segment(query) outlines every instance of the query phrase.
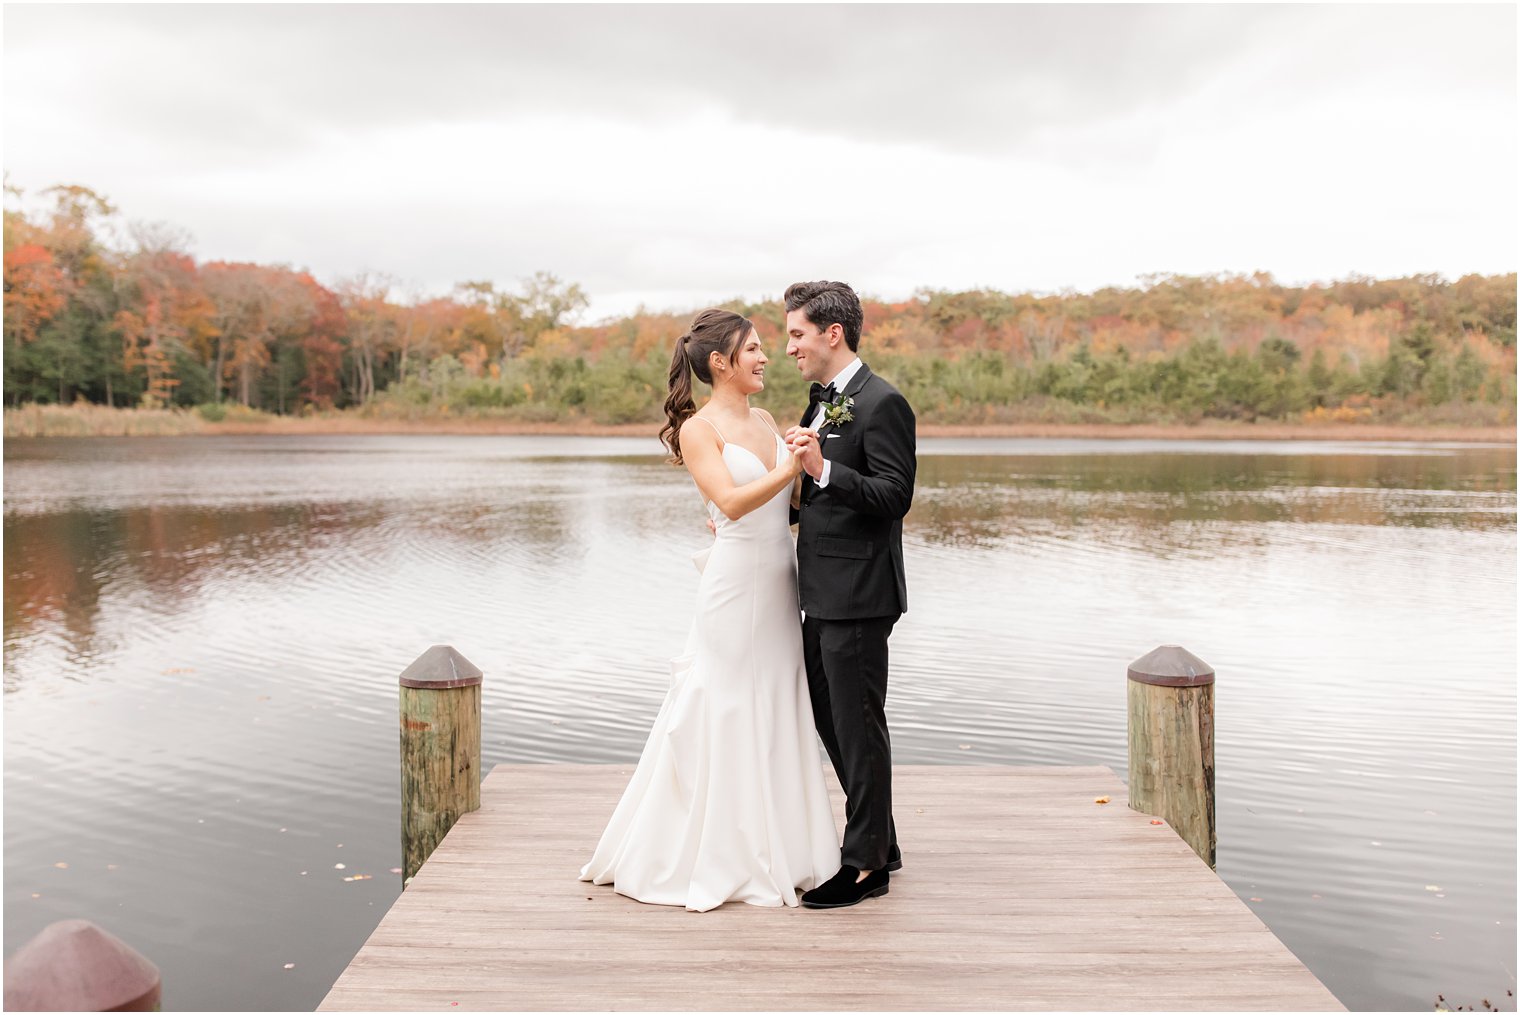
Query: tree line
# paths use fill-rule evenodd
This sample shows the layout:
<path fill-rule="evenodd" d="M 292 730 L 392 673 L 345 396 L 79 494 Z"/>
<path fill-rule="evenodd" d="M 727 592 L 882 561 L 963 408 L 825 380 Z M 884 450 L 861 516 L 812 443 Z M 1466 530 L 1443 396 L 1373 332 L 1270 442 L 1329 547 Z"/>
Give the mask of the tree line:
<path fill-rule="evenodd" d="M 351 409 L 368 414 L 479 414 L 525 420 L 653 421 L 658 420 L 670 350 L 690 315 L 644 311 L 589 326 L 577 323 L 590 302 L 580 286 L 541 272 L 508 289 L 487 281 L 465 281 L 446 297 L 405 301 L 389 278 L 362 275 L 327 286 L 291 266 L 196 261 L 169 229 L 136 227 L 116 243 L 117 212 L 105 198 L 82 186 L 59 186 L 44 192 L 50 207 L 31 214 L 7 207 L 4 219 L 4 404 L 86 402 L 112 406 L 193 406 L 214 420 L 230 406 L 281 414 Z M 1360 418 L 1406 415 L 1457 422 L 1512 421 L 1515 396 L 1516 276 L 1363 278 L 1291 287 L 1257 275 L 1147 276 L 1137 286 L 1054 294 L 922 290 L 900 302 L 866 299 L 863 353 L 932 422 Z M 754 320 L 775 361 L 782 358 L 784 315 L 778 301 L 724 304 Z M 787 362 L 775 362 L 762 404 L 787 416 L 805 398 L 801 379 Z"/>

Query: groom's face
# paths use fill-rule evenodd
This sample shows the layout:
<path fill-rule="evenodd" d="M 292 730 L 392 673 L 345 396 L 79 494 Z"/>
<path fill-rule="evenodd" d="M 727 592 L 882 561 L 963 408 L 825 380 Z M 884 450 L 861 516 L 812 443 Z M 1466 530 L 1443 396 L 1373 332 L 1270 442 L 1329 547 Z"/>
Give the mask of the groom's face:
<path fill-rule="evenodd" d="M 786 323 L 788 337 L 786 353 L 795 359 L 802 377 L 809 381 L 822 381 L 829 377 L 838 341 L 833 339 L 832 332 L 839 330 L 837 324 L 822 332 L 806 316 L 805 310 L 799 309 L 787 312 Z"/>

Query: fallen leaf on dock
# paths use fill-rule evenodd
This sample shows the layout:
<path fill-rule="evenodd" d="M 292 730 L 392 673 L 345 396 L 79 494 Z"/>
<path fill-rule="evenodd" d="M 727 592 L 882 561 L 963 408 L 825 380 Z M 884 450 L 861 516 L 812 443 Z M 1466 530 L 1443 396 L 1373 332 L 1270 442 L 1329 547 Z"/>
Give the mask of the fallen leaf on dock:
<path fill-rule="evenodd" d="M 295 963 L 285 963 L 283 966 L 284 969 L 289 970 L 294 968 Z"/>
<path fill-rule="evenodd" d="M 60 869 L 68 869 L 69 865 L 67 862 L 60 861 L 55 863 L 53 867 Z"/>
<path fill-rule="evenodd" d="M 1436 885 L 1426 885 L 1424 890 L 1431 892 L 1437 892 L 1441 891 L 1440 887 Z"/>
<path fill-rule="evenodd" d="M 1264 900 L 1260 897 L 1250 897 L 1249 901 L 1254 902 L 1261 902 Z"/>
<path fill-rule="evenodd" d="M 42 894 L 34 892 L 30 894 L 33 899 L 38 899 L 42 897 Z"/>
<path fill-rule="evenodd" d="M 960 750 L 969 750 L 972 746 L 969 744 L 962 744 L 958 746 Z"/>
<path fill-rule="evenodd" d="M 1164 821 L 1153 819 L 1150 822 L 1151 825 L 1164 825 Z"/>
<path fill-rule="evenodd" d="M 401 867 L 397 867 L 395 868 L 391 868 L 389 872 L 393 874 L 400 874 L 404 872 Z"/>
<path fill-rule="evenodd" d="M 1094 803 L 1097 804 L 1107 804 L 1111 802 L 1111 798 L 1108 796 L 1102 796 L 1095 798 Z"/>

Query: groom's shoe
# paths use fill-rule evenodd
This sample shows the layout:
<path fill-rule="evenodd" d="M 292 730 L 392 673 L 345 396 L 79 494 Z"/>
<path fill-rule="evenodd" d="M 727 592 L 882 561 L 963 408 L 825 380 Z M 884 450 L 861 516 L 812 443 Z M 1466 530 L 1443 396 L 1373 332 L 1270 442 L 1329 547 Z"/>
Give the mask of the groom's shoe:
<path fill-rule="evenodd" d="M 888 860 L 883 869 L 891 874 L 901 870 L 903 865 L 900 851 L 897 845 L 893 844 L 889 849 Z"/>
<path fill-rule="evenodd" d="M 822 909 L 852 906 L 868 898 L 883 896 L 889 892 L 889 876 L 886 870 L 874 871 L 858 883 L 859 869 L 845 864 L 839 872 L 822 885 L 804 893 L 801 897 L 801 905 L 808 908 Z"/>

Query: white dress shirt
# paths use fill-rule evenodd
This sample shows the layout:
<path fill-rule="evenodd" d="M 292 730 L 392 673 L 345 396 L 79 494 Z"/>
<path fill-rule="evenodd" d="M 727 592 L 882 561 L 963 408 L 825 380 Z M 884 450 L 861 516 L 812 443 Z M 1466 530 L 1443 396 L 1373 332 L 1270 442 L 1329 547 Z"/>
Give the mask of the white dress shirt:
<path fill-rule="evenodd" d="M 862 362 L 857 356 L 824 385 L 834 384 L 837 393 L 843 392 L 860 368 Z M 832 463 L 825 459 L 820 477 L 816 481 L 817 488 L 825 488 L 829 482 Z M 820 403 L 815 414 L 808 425 L 810 429 L 817 430 L 822 426 L 825 409 L 824 403 Z M 822 444 L 820 440 L 820 453 Z"/>

